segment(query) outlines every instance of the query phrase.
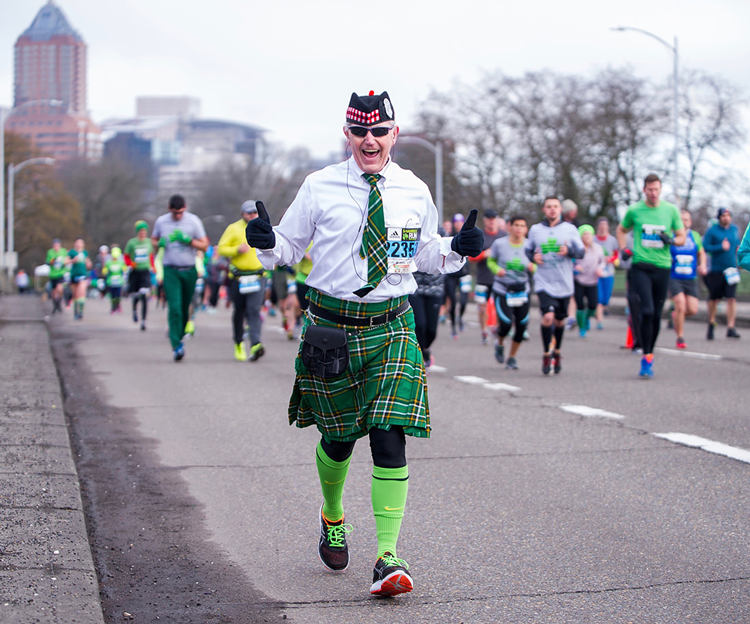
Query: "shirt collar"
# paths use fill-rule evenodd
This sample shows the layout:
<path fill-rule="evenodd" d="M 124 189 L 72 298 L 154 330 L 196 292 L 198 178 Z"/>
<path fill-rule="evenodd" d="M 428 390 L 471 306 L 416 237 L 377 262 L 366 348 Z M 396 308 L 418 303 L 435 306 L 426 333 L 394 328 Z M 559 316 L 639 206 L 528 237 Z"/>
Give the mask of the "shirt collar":
<path fill-rule="evenodd" d="M 361 180 L 365 186 L 369 187 L 369 183 L 362 177 L 364 173 L 359 166 L 352 155 L 349 159 L 352 170 L 356 174 L 357 178 Z M 392 163 L 392 158 L 389 156 L 387 163 L 379 173 L 377 174 L 381 176 L 381 180 L 384 186 L 387 186 L 387 182 L 389 178 L 388 173 Z"/>

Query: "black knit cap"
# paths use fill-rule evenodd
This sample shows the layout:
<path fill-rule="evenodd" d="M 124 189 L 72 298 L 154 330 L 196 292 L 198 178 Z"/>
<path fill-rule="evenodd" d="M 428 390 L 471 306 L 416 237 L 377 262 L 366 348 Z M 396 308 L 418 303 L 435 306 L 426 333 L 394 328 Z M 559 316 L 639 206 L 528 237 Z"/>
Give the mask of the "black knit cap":
<path fill-rule="evenodd" d="M 382 122 L 395 120 L 395 114 L 388 93 L 385 91 L 379 95 L 375 95 L 374 91 L 370 91 L 368 95 L 362 96 L 352 93 L 346 115 L 346 122 L 364 126 L 371 126 Z"/>

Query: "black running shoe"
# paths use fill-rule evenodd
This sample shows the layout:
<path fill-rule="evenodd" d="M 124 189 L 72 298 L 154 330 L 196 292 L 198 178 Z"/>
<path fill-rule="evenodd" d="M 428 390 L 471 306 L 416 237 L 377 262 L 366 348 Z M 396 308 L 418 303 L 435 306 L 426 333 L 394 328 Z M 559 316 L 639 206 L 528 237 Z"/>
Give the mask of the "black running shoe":
<path fill-rule="evenodd" d="M 346 540 L 346 533 L 352 532 L 353 528 L 350 524 L 345 524 L 343 516 L 338 522 L 330 522 L 323 516 L 322 505 L 319 516 L 320 526 L 320 535 L 318 549 L 319 559 L 330 571 L 339 572 L 346 570 L 349 564 L 349 557 L 348 546 Z"/>
<path fill-rule="evenodd" d="M 713 323 L 709 323 L 706 338 L 708 340 L 714 340 L 714 325 Z"/>
<path fill-rule="evenodd" d="M 726 337 L 729 338 L 740 338 L 740 336 L 736 330 L 735 328 L 728 328 L 727 330 Z"/>
<path fill-rule="evenodd" d="M 549 375 L 551 371 L 552 363 L 552 359 L 551 355 L 544 354 L 543 359 L 542 371 L 544 375 Z"/>
<path fill-rule="evenodd" d="M 390 552 L 386 552 L 383 556 L 378 559 L 374 567 L 373 582 L 371 589 L 371 594 L 381 596 L 393 596 L 412 591 L 413 587 L 413 582 L 412 578 L 408 572 L 408 564 L 404 561 L 393 556 Z"/>
<path fill-rule="evenodd" d="M 561 355 L 560 353 L 556 353 L 553 357 L 554 363 L 553 369 L 554 373 L 555 374 L 559 374 L 561 371 Z"/>
<path fill-rule="evenodd" d="M 505 362 L 504 351 L 504 346 L 502 345 L 496 345 L 495 348 L 495 358 L 497 362 L 501 364 Z"/>

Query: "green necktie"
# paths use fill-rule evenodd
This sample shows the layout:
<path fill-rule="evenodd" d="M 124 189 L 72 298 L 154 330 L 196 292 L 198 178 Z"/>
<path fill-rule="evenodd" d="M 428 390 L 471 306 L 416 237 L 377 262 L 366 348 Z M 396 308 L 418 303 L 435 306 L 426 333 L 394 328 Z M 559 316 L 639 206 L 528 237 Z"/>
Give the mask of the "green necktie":
<path fill-rule="evenodd" d="M 386 236 L 382 197 L 376 183 L 382 177 L 378 174 L 363 174 L 362 176 L 371 186 L 368 201 L 368 218 L 366 227 L 363 233 L 360 257 L 368 257 L 368 282 L 366 286 L 357 290 L 354 294 L 363 297 L 375 288 L 387 273 L 387 259 Z"/>

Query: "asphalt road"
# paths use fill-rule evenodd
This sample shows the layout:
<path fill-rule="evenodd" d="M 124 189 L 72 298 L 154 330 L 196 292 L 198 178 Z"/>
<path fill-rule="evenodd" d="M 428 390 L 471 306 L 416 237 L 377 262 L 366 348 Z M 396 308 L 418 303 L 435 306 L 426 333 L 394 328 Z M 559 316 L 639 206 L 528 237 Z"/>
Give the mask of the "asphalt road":
<path fill-rule="evenodd" d="M 164 310 L 153 311 L 147 332 L 140 332 L 128 314 L 108 316 L 105 302 L 88 301 L 85 321 L 74 323 L 69 316 L 52 319 L 52 334 L 64 335 L 88 372 L 99 403 L 135 426 L 120 444 L 153 449 L 151 469 L 177 475 L 182 503 L 199 514 L 196 535 L 241 575 L 251 603 L 269 605 L 265 621 L 288 620 L 301 623 L 404 622 L 603 623 L 750 623 L 750 431 L 747 402 L 750 332 L 740 340 L 704 340 L 705 325 L 687 324 L 688 353 L 674 352 L 674 333 L 662 329 L 653 380 L 638 379 L 639 357 L 620 347 L 626 331 L 623 318 L 608 317 L 604 331 L 591 331 L 586 340 L 569 331 L 563 342 L 563 373 L 543 378 L 537 317 L 531 321 L 531 340 L 521 347 L 518 371 L 507 371 L 493 360 L 492 346 L 481 346 L 473 306 L 466 312 L 467 328 L 455 341 L 443 325 L 434 349 L 437 365 L 428 376 L 433 433 L 430 440 L 409 440 L 410 491 L 398 554 L 410 563 L 416 590 L 393 599 L 372 599 L 369 593 L 376 544 L 370 501 L 371 460 L 366 442 L 356 447 L 344 498 L 347 519 L 355 528 L 349 539 L 353 561 L 346 574 L 329 574 L 317 560 L 317 515 L 321 500 L 314 461 L 317 432 L 289 427 L 285 411 L 293 379 L 292 361 L 298 347 L 280 331 L 278 317 L 268 319 L 263 328 L 267 354 L 256 363 L 234 361 L 228 310 L 198 316 L 196 337 L 186 344 L 186 359 L 172 363 Z M 124 595 L 117 608 L 138 618 L 140 603 Z M 152 582 L 145 552 L 132 576 Z M 137 550 L 138 535 L 119 537 Z M 164 508 L 164 516 L 183 512 Z"/>

